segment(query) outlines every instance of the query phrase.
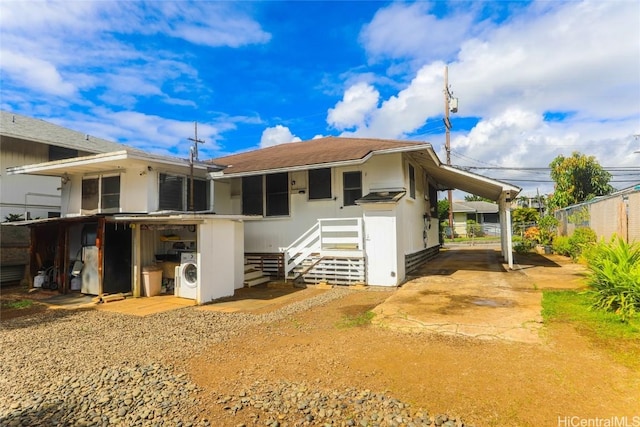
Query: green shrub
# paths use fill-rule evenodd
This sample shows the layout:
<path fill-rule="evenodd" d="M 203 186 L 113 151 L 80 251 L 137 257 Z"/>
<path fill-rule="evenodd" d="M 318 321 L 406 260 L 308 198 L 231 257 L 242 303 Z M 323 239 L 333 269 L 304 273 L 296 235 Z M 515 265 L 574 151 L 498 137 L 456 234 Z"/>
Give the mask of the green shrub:
<path fill-rule="evenodd" d="M 591 291 L 595 298 L 594 307 L 614 312 L 619 315 L 622 320 L 626 321 L 640 311 L 640 244 L 628 244 L 621 238 L 615 237 L 608 243 L 602 241 L 585 250 L 584 254 L 590 274 L 588 281 Z"/>
<path fill-rule="evenodd" d="M 571 247 L 570 238 L 566 236 L 556 236 L 553 241 L 552 248 L 555 254 L 559 254 L 565 256 L 571 256 Z"/>
<path fill-rule="evenodd" d="M 597 236 L 594 230 L 590 228 L 586 227 L 580 227 L 575 229 L 574 233 L 570 236 L 569 241 L 571 247 L 570 251 L 570 255 L 574 260 L 579 258 L 583 251 L 586 247 L 595 244 L 597 241 Z"/>
<path fill-rule="evenodd" d="M 535 243 L 529 240 L 525 239 L 521 240 L 512 245 L 514 250 L 517 254 L 522 254 L 530 252 L 533 248 L 535 244 Z"/>
<path fill-rule="evenodd" d="M 467 235 L 470 236 L 479 237 L 483 237 L 484 235 L 484 231 L 481 224 L 479 224 L 474 220 L 467 220 L 467 226 L 466 224 L 467 231 Z"/>

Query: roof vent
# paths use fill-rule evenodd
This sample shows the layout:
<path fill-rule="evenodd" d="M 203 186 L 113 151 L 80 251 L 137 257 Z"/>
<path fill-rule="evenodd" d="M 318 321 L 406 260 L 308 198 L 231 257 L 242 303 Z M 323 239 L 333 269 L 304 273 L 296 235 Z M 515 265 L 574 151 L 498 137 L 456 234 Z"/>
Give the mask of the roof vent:
<path fill-rule="evenodd" d="M 85 134 L 85 140 L 87 140 L 88 142 L 89 138 L 89 134 Z"/>

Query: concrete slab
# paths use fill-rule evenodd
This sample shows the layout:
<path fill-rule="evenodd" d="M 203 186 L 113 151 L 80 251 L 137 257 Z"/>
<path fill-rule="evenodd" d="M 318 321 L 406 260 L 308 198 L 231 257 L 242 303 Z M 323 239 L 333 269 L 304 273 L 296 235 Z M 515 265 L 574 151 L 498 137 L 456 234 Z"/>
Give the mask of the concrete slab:
<path fill-rule="evenodd" d="M 549 283 L 556 276 L 564 287 L 580 287 L 581 269 L 570 263 L 562 265 L 540 255 L 527 257 L 525 267 L 509 271 L 503 263 L 499 250 L 485 247 L 467 248 L 443 251 L 434 259 L 424 264 L 408 282 L 382 304 L 372 310 L 377 314 L 372 322 L 382 326 L 407 331 L 424 331 L 484 339 L 494 339 L 532 343 L 540 341 L 539 333 L 542 323 L 541 310 L 542 288 L 560 287 Z"/>
<path fill-rule="evenodd" d="M 160 296 L 133 298 L 127 298 L 123 300 L 99 304 L 95 306 L 99 310 L 114 312 L 142 317 L 163 312 L 174 310 L 187 307 L 195 306 L 195 301 L 190 299 L 180 298 L 173 295 L 158 295 Z"/>
<path fill-rule="evenodd" d="M 58 294 L 41 300 L 41 302 L 46 303 L 50 308 L 57 309 L 71 309 L 93 307 L 95 304 L 92 296 L 79 293 L 71 293 L 67 294 Z"/>

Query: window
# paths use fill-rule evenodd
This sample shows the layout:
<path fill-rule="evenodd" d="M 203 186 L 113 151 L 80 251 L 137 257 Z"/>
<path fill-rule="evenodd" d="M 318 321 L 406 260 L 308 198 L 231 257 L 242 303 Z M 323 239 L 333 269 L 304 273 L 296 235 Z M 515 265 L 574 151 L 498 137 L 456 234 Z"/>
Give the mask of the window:
<path fill-rule="evenodd" d="M 266 216 L 283 216 L 289 214 L 289 196 L 288 173 L 280 173 L 276 174 L 266 175 Z"/>
<path fill-rule="evenodd" d="M 118 211 L 120 207 L 120 175 L 100 177 L 82 179 L 82 194 L 81 209 L 87 211 L 105 212 L 106 211 Z"/>
<path fill-rule="evenodd" d="M 159 201 L 158 210 L 185 211 L 191 209 L 191 177 L 165 174 L 161 173 L 159 176 Z M 205 211 L 209 209 L 210 202 L 209 183 L 207 180 L 199 179 L 193 179 L 193 209 L 196 211 Z"/>
<path fill-rule="evenodd" d="M 411 198 L 415 199 L 416 197 L 416 191 L 415 170 L 413 166 L 414 165 L 409 164 L 408 168 L 409 176 L 409 193 Z"/>
<path fill-rule="evenodd" d="M 120 177 L 119 175 L 116 176 L 104 177 L 102 178 L 101 197 L 101 210 L 103 211 L 109 209 L 118 209 L 120 206 Z"/>
<path fill-rule="evenodd" d="M 83 179 L 82 184 L 82 199 L 81 206 L 82 210 L 98 210 L 99 206 L 99 178 L 90 178 L 88 179 Z"/>
<path fill-rule="evenodd" d="M 184 209 L 183 205 L 184 201 L 184 177 L 165 174 L 159 174 L 159 210 L 168 210 L 183 211 Z"/>
<path fill-rule="evenodd" d="M 310 200 L 325 199 L 329 199 L 332 197 L 331 178 L 331 168 L 325 168 L 321 169 L 308 170 L 308 176 L 309 198 Z"/>
<path fill-rule="evenodd" d="M 262 185 L 263 177 L 261 176 L 242 177 L 242 214 L 247 215 L 263 215 L 263 187 Z"/>
<path fill-rule="evenodd" d="M 205 211 L 209 209 L 209 202 L 208 181 L 200 179 L 194 179 L 193 186 L 194 184 L 193 193 L 193 209 L 196 211 Z M 191 208 L 191 198 L 190 179 L 188 179 L 189 186 L 188 197 L 188 207 Z"/>
<path fill-rule="evenodd" d="M 57 146 L 49 145 L 48 150 L 48 160 L 53 161 L 71 158 L 78 157 L 78 150 L 61 147 Z"/>
<path fill-rule="evenodd" d="M 246 177 L 242 177 L 242 214 L 249 215 L 282 216 L 289 214 L 289 196 L 288 173 L 283 173 Z"/>
<path fill-rule="evenodd" d="M 355 205 L 356 200 L 362 197 L 362 185 L 361 172 L 347 172 L 343 173 L 343 190 L 344 206 L 348 206 Z"/>

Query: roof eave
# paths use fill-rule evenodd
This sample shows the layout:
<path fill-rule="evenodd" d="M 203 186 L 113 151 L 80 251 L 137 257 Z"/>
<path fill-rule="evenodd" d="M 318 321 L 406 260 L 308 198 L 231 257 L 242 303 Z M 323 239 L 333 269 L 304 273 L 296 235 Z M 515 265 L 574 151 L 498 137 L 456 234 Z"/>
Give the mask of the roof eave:
<path fill-rule="evenodd" d="M 428 151 L 430 155 L 434 159 L 434 154 L 431 144 L 427 143 L 420 145 L 413 145 L 388 149 L 372 150 L 364 156 L 358 159 L 347 160 L 331 162 L 310 164 L 295 166 L 256 170 L 236 173 L 221 171 L 210 173 L 211 179 L 221 179 L 233 177 L 242 177 L 267 174 L 302 171 L 313 169 L 340 167 L 358 165 L 362 164 L 369 160 L 373 155 L 390 154 L 417 151 Z M 439 160 L 436 156 L 434 161 L 440 164 Z M 230 166 L 226 168 L 228 169 L 234 166 Z"/>

